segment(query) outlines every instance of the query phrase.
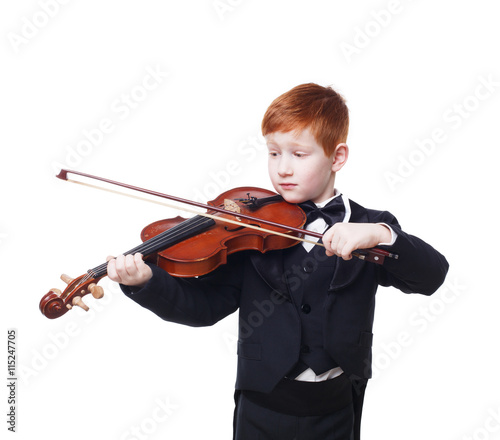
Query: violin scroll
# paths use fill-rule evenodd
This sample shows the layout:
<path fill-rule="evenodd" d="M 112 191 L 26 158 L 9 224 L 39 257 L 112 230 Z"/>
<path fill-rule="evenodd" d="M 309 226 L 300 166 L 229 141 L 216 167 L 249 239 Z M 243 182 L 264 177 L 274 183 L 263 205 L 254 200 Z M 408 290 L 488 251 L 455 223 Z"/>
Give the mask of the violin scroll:
<path fill-rule="evenodd" d="M 97 285 L 97 283 L 101 277 L 97 278 L 93 278 L 87 274 L 81 276 L 74 279 L 63 273 L 60 278 L 68 285 L 64 292 L 56 288 L 52 288 L 41 300 L 39 306 L 41 312 L 49 319 L 54 319 L 63 315 L 74 306 L 77 306 L 88 312 L 89 308 L 83 301 L 82 297 L 90 293 L 96 299 L 102 298 L 104 291 L 102 287 Z"/>
<path fill-rule="evenodd" d="M 60 297 L 61 291 L 58 289 L 53 288 L 41 299 L 40 304 L 40 309 L 43 314 L 50 319 L 54 319 L 59 317 L 63 315 L 68 310 L 65 306 L 64 300 Z"/>

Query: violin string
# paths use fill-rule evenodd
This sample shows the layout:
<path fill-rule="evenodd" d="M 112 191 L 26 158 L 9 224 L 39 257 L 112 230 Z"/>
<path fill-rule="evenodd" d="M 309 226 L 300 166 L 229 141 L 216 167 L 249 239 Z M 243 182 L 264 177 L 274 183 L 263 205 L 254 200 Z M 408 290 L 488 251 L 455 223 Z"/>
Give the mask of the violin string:
<path fill-rule="evenodd" d="M 162 233 L 143 243 L 144 246 L 141 249 L 141 245 L 140 245 L 124 254 L 126 255 L 131 253 L 135 250 L 140 251 L 146 255 L 160 243 L 164 239 L 168 238 L 168 235 L 176 236 L 170 232 L 169 234 Z M 89 270 L 85 276 L 81 280 L 82 283 L 87 281 L 93 277 L 99 276 L 107 267 L 108 261 L 94 268 Z M 163 231 L 168 233 L 170 231 Z"/>
<path fill-rule="evenodd" d="M 146 241 L 140 245 L 123 254 L 126 255 L 139 252 L 146 256 L 156 251 L 163 246 L 163 244 L 173 240 L 173 241 L 182 236 L 197 230 L 203 225 L 208 223 L 206 218 L 200 216 L 196 216 L 181 223 L 165 231 Z M 89 270 L 87 275 L 81 280 L 84 282 L 91 278 L 104 272 L 108 264 L 107 262 Z"/>
<path fill-rule="evenodd" d="M 180 237 L 197 230 L 202 226 L 209 224 L 205 218 L 198 216 L 196 216 L 181 223 L 151 239 L 138 246 L 144 253 L 147 253 L 154 249 L 160 245 L 171 240 L 174 240 Z M 135 249 L 128 252 L 132 253 Z"/>
<path fill-rule="evenodd" d="M 124 253 L 124 255 L 133 254 L 139 252 L 145 256 L 157 251 L 170 241 L 175 241 L 180 236 L 193 231 L 197 230 L 197 226 L 204 223 L 197 218 L 195 222 L 189 221 L 183 222 L 180 227 L 174 227 L 176 230 L 169 230 L 165 231 L 136 247 Z M 99 272 L 107 268 L 107 261 L 93 270 Z"/>
<path fill-rule="evenodd" d="M 169 241 L 174 240 L 182 236 L 197 230 L 197 229 L 208 222 L 202 217 L 195 217 L 192 219 L 188 219 L 175 227 L 165 231 L 131 250 L 127 252 L 127 254 L 141 251 L 141 253 L 146 254 L 154 252 L 160 246 Z"/>

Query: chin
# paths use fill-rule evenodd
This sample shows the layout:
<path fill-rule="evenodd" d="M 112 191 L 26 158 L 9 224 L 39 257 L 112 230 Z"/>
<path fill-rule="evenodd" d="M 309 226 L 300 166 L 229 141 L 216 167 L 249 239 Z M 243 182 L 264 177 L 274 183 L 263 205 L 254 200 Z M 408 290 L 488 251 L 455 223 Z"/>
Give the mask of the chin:
<path fill-rule="evenodd" d="M 284 199 L 286 202 L 296 204 L 306 201 L 307 200 L 302 197 L 301 197 L 298 195 L 282 193 L 281 195 Z"/>
<path fill-rule="evenodd" d="M 301 203 L 307 200 L 309 200 L 308 199 L 301 195 L 293 191 L 290 191 L 282 190 L 279 186 L 277 187 L 273 185 L 276 192 L 281 195 L 286 202 L 296 204 Z"/>

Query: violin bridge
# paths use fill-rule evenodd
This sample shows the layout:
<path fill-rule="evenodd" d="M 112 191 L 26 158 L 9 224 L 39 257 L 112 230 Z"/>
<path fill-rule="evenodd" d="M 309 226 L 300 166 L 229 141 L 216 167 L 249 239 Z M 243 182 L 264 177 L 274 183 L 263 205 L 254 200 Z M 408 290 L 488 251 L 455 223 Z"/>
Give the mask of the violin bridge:
<path fill-rule="evenodd" d="M 237 213 L 241 213 L 241 209 L 238 204 L 234 201 L 230 199 L 224 199 L 224 209 L 231 212 Z M 236 220 L 241 221 L 241 218 L 240 218 L 236 216 Z"/>

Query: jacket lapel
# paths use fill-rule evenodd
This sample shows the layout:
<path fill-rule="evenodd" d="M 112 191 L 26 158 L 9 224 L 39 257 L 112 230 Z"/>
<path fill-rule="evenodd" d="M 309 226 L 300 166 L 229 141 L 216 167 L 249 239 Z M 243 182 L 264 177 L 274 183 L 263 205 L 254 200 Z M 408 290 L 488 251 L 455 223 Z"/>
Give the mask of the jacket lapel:
<path fill-rule="evenodd" d="M 355 257 L 350 260 L 345 260 L 337 257 L 337 260 L 332 278 L 329 289 L 329 291 L 335 291 L 343 288 L 349 285 L 356 280 L 360 273 L 363 269 L 366 262 Z M 349 222 L 360 223 L 364 223 L 368 222 L 368 217 L 366 209 L 355 203 L 350 200 L 346 199 L 346 205 L 349 204 L 346 208 L 346 212 L 350 212 Z"/>
<path fill-rule="evenodd" d="M 345 260 L 337 257 L 337 262 L 335 266 L 334 272 L 330 284 L 329 291 L 335 291 L 343 288 L 349 285 L 356 280 L 363 268 L 366 263 L 358 258 L 354 257 L 350 260 Z"/>
<path fill-rule="evenodd" d="M 266 253 L 251 253 L 250 258 L 252 264 L 257 272 L 266 283 L 276 292 L 288 300 L 291 300 L 287 287 L 284 275 L 283 258 L 283 250 L 276 250 Z"/>

